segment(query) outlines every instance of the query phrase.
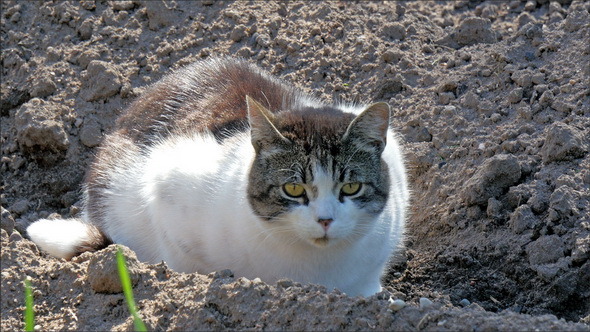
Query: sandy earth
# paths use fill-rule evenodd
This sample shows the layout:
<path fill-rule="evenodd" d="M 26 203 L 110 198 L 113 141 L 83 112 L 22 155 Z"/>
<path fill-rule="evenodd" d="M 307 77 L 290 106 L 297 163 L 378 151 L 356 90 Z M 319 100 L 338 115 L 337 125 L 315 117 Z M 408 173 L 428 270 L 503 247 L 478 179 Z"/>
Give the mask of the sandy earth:
<path fill-rule="evenodd" d="M 134 328 L 116 279 L 113 248 L 65 262 L 47 256 L 26 239 L 25 226 L 41 217 L 74 215 L 80 211 L 80 184 L 97 145 L 126 105 L 165 73 L 196 60 L 220 54 L 241 56 L 325 99 L 368 102 L 379 100 L 388 101 L 394 110 L 394 125 L 405 142 L 413 193 L 412 214 L 408 222 L 408 245 L 385 278 L 386 291 L 369 298 L 350 298 L 337 291 L 283 281 L 275 285 L 233 277 L 229 270 L 206 275 L 175 273 L 164 266 L 139 263 L 127 250 L 139 311 L 150 329 L 383 330 L 590 330 L 590 2 L 577 1 L 389 2 L 171 2 L 113 1 L 31 2 L 2 0 L 1 5 L 1 202 L 2 207 L 1 326 L 3 331 L 23 329 L 23 278 L 32 280 L 38 329 L 128 330 Z M 389 296 L 406 301 L 407 306 L 396 312 L 387 305 Z"/>

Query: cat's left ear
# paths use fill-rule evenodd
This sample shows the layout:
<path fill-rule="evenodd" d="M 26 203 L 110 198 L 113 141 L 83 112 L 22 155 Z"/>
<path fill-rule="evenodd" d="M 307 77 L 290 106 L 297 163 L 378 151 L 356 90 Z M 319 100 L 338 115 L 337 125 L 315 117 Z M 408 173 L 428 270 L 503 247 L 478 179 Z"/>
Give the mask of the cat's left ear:
<path fill-rule="evenodd" d="M 388 104 L 384 102 L 379 102 L 369 106 L 352 121 L 343 137 L 343 141 L 347 141 L 352 142 L 358 145 L 362 148 L 372 149 L 376 149 L 378 153 L 381 153 L 385 147 L 387 134 L 390 122 L 390 108 Z"/>
<path fill-rule="evenodd" d="M 246 96 L 249 124 L 250 122 L 252 144 L 257 152 L 266 147 L 277 147 L 285 143 L 289 143 L 291 142 L 280 133 L 273 123 L 274 115 L 267 109 L 265 107 L 249 96 Z"/>

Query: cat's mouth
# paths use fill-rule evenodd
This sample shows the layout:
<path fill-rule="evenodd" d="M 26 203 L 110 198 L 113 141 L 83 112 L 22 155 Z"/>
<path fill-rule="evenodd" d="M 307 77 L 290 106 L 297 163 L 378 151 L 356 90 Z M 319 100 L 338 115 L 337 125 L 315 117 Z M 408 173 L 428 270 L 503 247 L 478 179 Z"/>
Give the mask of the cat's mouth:
<path fill-rule="evenodd" d="M 313 242 L 317 245 L 323 247 L 327 246 L 329 242 L 329 239 L 327 235 L 322 236 L 324 237 L 318 238 L 313 239 Z"/>

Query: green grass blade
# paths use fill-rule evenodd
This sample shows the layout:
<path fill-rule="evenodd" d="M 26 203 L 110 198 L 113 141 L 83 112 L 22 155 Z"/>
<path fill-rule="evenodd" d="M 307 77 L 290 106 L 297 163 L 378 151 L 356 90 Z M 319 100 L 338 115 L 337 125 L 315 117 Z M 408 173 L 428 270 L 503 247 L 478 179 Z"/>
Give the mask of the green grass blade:
<path fill-rule="evenodd" d="M 116 254 L 118 270 L 125 298 L 128 305 L 129 310 L 133 318 L 135 330 L 138 331 L 148 331 L 145 325 L 141 319 L 137 311 L 132 290 L 131 282 L 129 276 L 128 270 L 125 261 L 125 259 L 119 247 Z"/>
<path fill-rule="evenodd" d="M 32 291 L 30 281 L 26 277 L 24 281 L 25 291 L 25 316 L 24 314 L 25 331 L 34 331 L 34 307 Z"/>

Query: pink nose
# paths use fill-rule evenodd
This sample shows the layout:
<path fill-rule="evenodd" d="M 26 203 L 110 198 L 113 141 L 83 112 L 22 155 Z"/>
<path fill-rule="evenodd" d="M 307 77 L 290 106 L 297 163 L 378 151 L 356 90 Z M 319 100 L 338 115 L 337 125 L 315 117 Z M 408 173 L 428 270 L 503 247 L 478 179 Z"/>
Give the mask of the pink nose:
<path fill-rule="evenodd" d="M 330 218 L 326 219 L 321 218 L 317 220 L 322 226 L 326 232 L 328 230 L 329 226 L 333 221 L 334 220 Z"/>

